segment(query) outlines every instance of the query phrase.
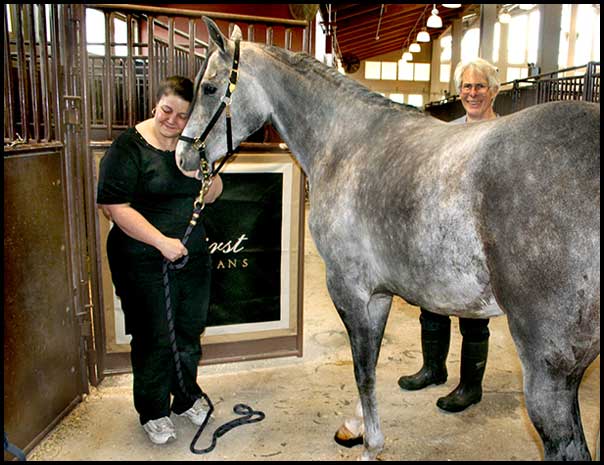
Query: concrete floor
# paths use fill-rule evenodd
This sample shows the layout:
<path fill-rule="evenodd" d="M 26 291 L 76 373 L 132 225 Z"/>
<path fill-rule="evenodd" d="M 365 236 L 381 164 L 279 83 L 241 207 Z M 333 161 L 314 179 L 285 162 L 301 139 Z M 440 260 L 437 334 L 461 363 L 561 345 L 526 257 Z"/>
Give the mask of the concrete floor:
<path fill-rule="evenodd" d="M 184 419 L 172 417 L 179 434 L 177 441 L 161 446 L 151 444 L 139 424 L 132 402 L 130 374 L 108 377 L 96 388 L 28 455 L 28 460 L 133 460 L 256 460 L 260 461 L 303 460 L 354 460 L 359 456 L 361 447 L 346 449 L 333 442 L 333 435 L 344 419 L 352 413 L 356 400 L 356 390 L 349 346 L 345 330 L 328 296 L 325 285 L 324 265 L 307 233 L 305 258 L 304 335 L 304 357 L 286 358 L 200 367 L 198 380 L 215 404 L 215 421 L 210 424 L 210 430 L 234 417 L 231 407 L 240 401 L 267 413 L 264 421 L 234 429 L 221 438 L 213 452 L 206 455 L 194 455 L 188 449 L 197 428 Z M 385 460 L 542 460 L 541 442 L 527 415 L 524 405 L 521 367 L 504 317 L 493 319 L 490 324 L 491 340 L 481 402 L 458 414 L 443 413 L 435 405 L 437 398 L 450 392 L 458 383 L 461 341 L 456 318 L 453 318 L 451 348 L 448 360 L 449 379 L 445 384 L 414 392 L 402 392 L 396 383 L 399 375 L 414 373 L 421 365 L 419 309 L 395 298 L 385 334 L 377 374 L 377 390 L 383 432 L 386 438 L 385 448 L 378 458 Z M 580 389 L 580 402 L 585 432 L 590 450 L 595 454 L 600 422 L 600 360 L 599 356 L 587 372 Z M 206 447 L 210 436 L 207 431 L 195 447 Z"/>

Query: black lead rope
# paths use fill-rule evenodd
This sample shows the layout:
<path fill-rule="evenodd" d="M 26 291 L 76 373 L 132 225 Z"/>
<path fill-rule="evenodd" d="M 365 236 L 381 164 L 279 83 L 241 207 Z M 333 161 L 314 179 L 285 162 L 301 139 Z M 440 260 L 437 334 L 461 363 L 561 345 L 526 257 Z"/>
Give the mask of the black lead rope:
<path fill-rule="evenodd" d="M 208 453 L 214 449 L 218 439 L 232 429 L 245 424 L 259 422 L 265 418 L 265 414 L 261 411 L 254 410 L 245 404 L 236 404 L 233 409 L 234 413 L 243 416 L 223 424 L 214 431 L 210 446 L 203 449 L 196 449 L 195 446 L 213 413 L 214 407 L 208 395 L 202 389 L 200 395 L 195 395 L 188 392 L 185 386 L 182 371 L 180 356 L 176 342 L 175 326 L 170 294 L 169 277 L 169 269 L 175 270 L 183 268 L 188 261 L 188 255 L 177 262 L 173 263 L 164 258 L 162 270 L 167 320 L 171 347 L 173 354 L 176 372 L 180 390 L 186 396 L 195 402 L 199 398 L 204 398 L 209 408 L 204 419 L 190 445 L 191 452 L 195 454 L 203 454 Z M 205 205 L 203 199 L 211 184 L 209 165 L 203 160 L 200 165 L 200 170 L 202 174 L 202 187 L 199 195 L 194 204 L 193 214 L 186 231 L 181 241 L 185 246 L 194 227 Z"/>

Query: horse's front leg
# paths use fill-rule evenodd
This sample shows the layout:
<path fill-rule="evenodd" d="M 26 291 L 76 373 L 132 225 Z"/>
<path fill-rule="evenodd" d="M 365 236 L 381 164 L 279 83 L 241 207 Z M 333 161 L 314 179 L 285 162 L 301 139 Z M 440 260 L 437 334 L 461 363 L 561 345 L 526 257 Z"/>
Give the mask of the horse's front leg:
<path fill-rule="evenodd" d="M 381 431 L 377 405 L 375 385 L 376 373 L 376 367 L 384 331 L 392 300 L 392 296 L 381 294 L 370 295 L 365 293 L 358 287 L 348 287 L 345 280 L 340 276 L 328 276 L 328 287 L 332 299 L 347 330 L 350 339 L 355 375 L 361 406 L 361 412 L 357 411 L 357 418 L 362 415 L 364 422 L 364 430 L 356 433 L 363 434 L 364 440 L 363 460 L 374 460 L 384 447 L 384 437 Z M 355 424 L 354 419 L 345 421 L 345 425 Z M 354 286 L 360 286 L 357 281 Z"/>

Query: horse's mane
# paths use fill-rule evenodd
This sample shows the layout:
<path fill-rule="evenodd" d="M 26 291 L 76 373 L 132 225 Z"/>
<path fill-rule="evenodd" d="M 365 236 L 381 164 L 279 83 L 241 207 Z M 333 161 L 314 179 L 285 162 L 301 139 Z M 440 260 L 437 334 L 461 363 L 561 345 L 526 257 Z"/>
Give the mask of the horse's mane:
<path fill-rule="evenodd" d="M 323 64 L 311 56 L 304 52 L 293 52 L 280 48 L 272 46 L 262 46 L 263 50 L 272 57 L 290 66 L 301 74 L 306 75 L 310 72 L 318 75 L 341 88 L 349 91 L 353 93 L 354 97 L 367 103 L 401 111 L 411 111 L 422 113 L 417 107 L 392 101 L 378 93 L 370 90 L 366 87 L 354 80 L 344 76 L 335 69 L 327 66 Z"/>

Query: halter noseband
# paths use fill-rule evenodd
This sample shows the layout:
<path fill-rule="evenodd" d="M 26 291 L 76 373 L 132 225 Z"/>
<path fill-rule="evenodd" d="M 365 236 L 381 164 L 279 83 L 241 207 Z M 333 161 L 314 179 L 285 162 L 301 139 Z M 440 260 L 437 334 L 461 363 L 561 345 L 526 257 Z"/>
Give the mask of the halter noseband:
<path fill-rule="evenodd" d="M 217 169 L 212 169 L 212 176 L 216 175 L 226 162 L 235 152 L 232 146 L 232 140 L 231 117 L 230 111 L 231 97 L 236 88 L 238 73 L 240 41 L 236 39 L 232 66 L 229 78 L 229 84 L 219 106 L 216 110 L 210 121 L 203 132 L 197 138 L 193 138 L 181 135 L 178 139 L 193 145 L 191 147 L 199 152 L 200 160 L 200 170 L 204 171 L 203 164 L 208 165 L 205 152 L 205 140 L 217 122 L 223 111 L 226 111 L 226 125 L 227 147 L 227 153 L 223 158 Z M 201 85 L 201 78 L 198 84 Z M 195 89 L 196 96 L 198 89 Z"/>

